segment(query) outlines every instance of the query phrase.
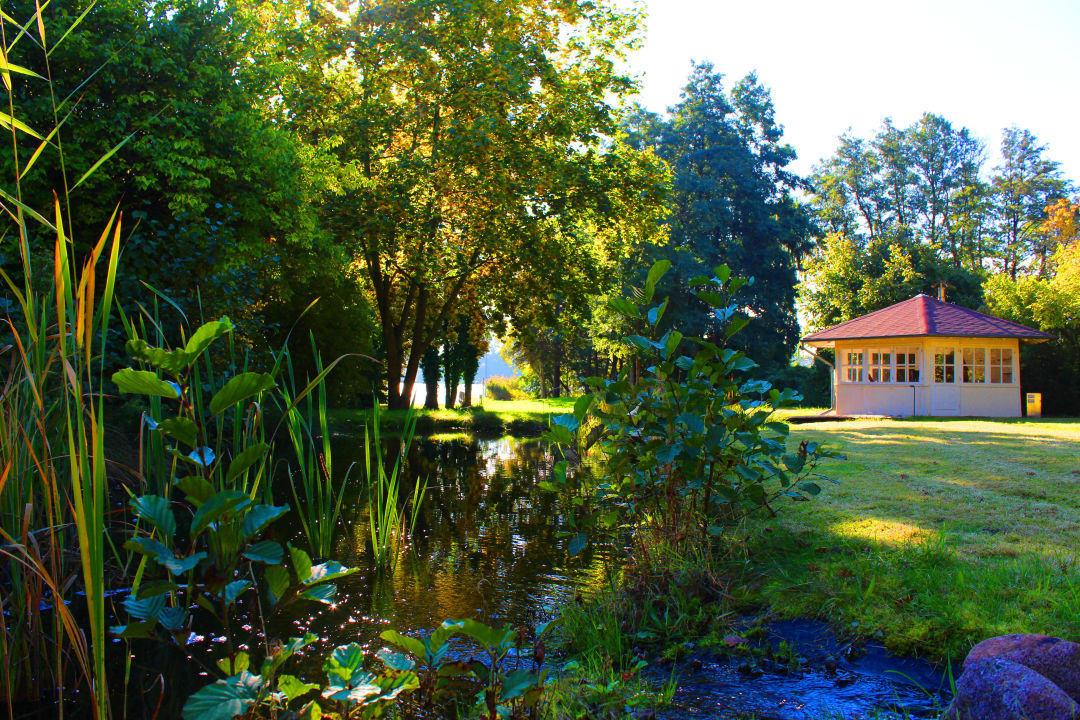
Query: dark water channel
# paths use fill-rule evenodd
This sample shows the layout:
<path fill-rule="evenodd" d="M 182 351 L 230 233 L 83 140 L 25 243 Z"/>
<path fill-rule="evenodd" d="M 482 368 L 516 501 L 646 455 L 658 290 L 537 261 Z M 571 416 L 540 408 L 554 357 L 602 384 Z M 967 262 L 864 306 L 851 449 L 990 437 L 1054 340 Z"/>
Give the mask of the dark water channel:
<path fill-rule="evenodd" d="M 401 493 L 411 492 L 417 476 L 430 478 L 418 520 L 415 546 L 403 550 L 391 571 L 370 572 L 370 544 L 366 510 L 358 497 L 345 514 L 345 531 L 334 556 L 342 562 L 365 570 L 339 584 L 339 604 L 281 631 L 309 630 L 327 639 L 326 647 L 353 641 L 378 648 L 378 633 L 389 626 L 406 634 L 427 632 L 445 620 L 472 617 L 488 622 L 531 626 L 555 616 L 559 605 L 604 584 L 614 551 L 604 544 L 592 545 L 575 558 L 566 552 L 569 509 L 556 495 L 538 489 L 539 482 L 550 478 L 552 457 L 539 440 L 496 439 L 419 440 L 412 449 Z M 777 663 L 730 660 L 714 655 L 692 657 L 674 669 L 679 685 L 673 705 L 658 716 L 670 720 L 689 718 L 768 718 L 778 720 L 937 717 L 945 703 L 941 671 L 924 662 L 892 656 L 882 646 L 871 643 L 852 651 L 819 622 L 774 622 L 761 646 L 788 643 L 804 661 L 799 671 L 788 671 Z M 335 467 L 344 468 L 354 460 L 362 462 L 362 438 L 340 437 L 335 442 Z M 673 668 L 660 665 L 650 671 L 659 684 L 667 680 Z"/>

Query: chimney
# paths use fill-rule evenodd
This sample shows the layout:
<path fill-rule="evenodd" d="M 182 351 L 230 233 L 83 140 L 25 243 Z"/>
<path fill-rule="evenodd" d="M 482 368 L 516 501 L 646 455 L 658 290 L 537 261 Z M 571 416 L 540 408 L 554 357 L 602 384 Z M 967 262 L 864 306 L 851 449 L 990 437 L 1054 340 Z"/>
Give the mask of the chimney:
<path fill-rule="evenodd" d="M 942 281 L 934 285 L 938 289 L 937 295 L 937 299 L 942 302 L 946 302 L 946 287 L 952 287 L 945 282 Z"/>

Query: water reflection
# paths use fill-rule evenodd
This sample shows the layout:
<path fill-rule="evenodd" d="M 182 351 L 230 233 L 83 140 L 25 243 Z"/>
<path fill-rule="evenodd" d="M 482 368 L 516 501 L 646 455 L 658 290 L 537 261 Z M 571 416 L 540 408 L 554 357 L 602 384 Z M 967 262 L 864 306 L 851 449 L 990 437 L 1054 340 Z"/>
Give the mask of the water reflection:
<path fill-rule="evenodd" d="M 586 584 L 603 578 L 608 551 L 602 546 L 592 546 L 576 558 L 568 555 L 566 538 L 558 535 L 567 528 L 572 508 L 566 498 L 538 489 L 538 483 L 551 477 L 552 455 L 540 440 L 497 439 L 418 440 L 410 450 L 402 483 L 402 495 L 411 494 L 418 480 L 428 479 L 428 489 L 419 509 L 414 547 L 404 548 L 394 569 L 377 572 L 372 570 L 366 497 L 356 495 L 343 513 L 344 525 L 334 556 L 346 565 L 362 568 L 362 572 L 339 583 L 338 607 L 324 610 L 305 628 L 303 619 L 292 619 L 293 630 L 308 629 L 328 639 L 330 646 L 352 641 L 372 642 L 386 626 L 405 633 L 430 630 L 445 620 L 470 617 L 492 622 L 531 625 L 544 618 L 560 603 L 572 598 Z M 345 467 L 353 461 L 363 467 L 363 438 L 339 438 L 334 449 L 336 466 Z"/>

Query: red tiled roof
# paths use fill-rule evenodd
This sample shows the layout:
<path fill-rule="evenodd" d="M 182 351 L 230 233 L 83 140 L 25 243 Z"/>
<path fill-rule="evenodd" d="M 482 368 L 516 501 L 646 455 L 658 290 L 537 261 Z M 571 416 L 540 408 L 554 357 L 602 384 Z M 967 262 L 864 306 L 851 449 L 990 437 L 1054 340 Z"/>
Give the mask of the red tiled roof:
<path fill-rule="evenodd" d="M 1017 338 L 1035 341 L 1053 339 L 1053 335 L 1019 324 L 919 294 L 915 297 L 804 337 L 802 341 L 811 342 L 898 337 L 938 336 L 993 337 Z"/>

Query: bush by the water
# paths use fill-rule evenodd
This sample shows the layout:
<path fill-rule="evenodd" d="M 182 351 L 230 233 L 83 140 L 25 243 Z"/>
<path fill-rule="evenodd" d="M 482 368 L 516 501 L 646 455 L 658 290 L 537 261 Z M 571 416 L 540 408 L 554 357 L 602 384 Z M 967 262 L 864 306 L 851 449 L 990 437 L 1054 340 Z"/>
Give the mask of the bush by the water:
<path fill-rule="evenodd" d="M 510 377 L 494 376 L 489 378 L 485 382 L 485 394 L 493 400 L 502 401 L 524 400 L 527 396 L 521 386 L 520 379 L 516 377 Z"/>

